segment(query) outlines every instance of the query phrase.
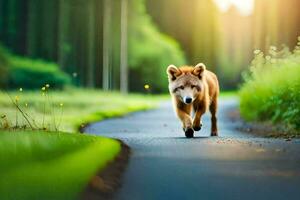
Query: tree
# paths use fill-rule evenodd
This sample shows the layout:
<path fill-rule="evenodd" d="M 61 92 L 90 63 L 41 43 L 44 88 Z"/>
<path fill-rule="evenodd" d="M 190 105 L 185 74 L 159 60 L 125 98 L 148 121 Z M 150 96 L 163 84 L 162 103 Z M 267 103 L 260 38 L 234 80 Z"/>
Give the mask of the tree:
<path fill-rule="evenodd" d="M 177 43 L 165 35 L 161 34 L 149 18 L 145 8 L 145 0 L 52 0 L 0 0 L 0 38 L 4 45 L 20 55 L 57 62 L 62 70 L 70 74 L 74 74 L 73 82 L 80 86 L 101 87 L 106 90 L 115 89 L 121 89 L 125 94 L 128 89 L 134 88 L 139 91 L 144 90 L 143 85 L 151 82 L 153 91 L 165 91 L 165 67 L 171 60 L 176 63 L 183 63 L 184 57 Z M 132 74 L 139 74 L 138 79 Z M 160 77 L 158 81 L 152 77 Z M 134 76 L 129 78 L 129 74 Z"/>
<path fill-rule="evenodd" d="M 67 5 L 67 0 L 59 0 L 59 7 L 58 5 L 59 10 L 59 14 L 58 27 L 59 25 L 58 32 L 58 63 L 61 69 L 66 69 L 65 56 L 67 46 L 66 41 L 68 18 L 69 7 Z"/>
<path fill-rule="evenodd" d="M 127 39 L 128 41 L 127 34 L 127 18 L 128 18 L 127 14 L 128 4 L 127 0 L 121 0 L 121 39 L 120 58 L 120 89 L 122 93 L 127 93 L 128 91 L 128 72 L 127 53 Z"/>
<path fill-rule="evenodd" d="M 87 10 L 88 10 L 87 14 L 88 12 L 88 56 L 87 61 L 88 59 L 87 68 L 87 86 L 90 87 L 94 87 L 95 83 L 94 77 L 95 69 L 95 52 L 94 54 L 95 48 L 95 23 L 94 4 L 94 0 L 89 0 L 88 3 Z"/>
<path fill-rule="evenodd" d="M 212 0 L 191 0 L 187 1 L 181 0 L 171 0 L 157 1 L 147 0 L 148 12 L 152 15 L 155 22 L 162 31 L 178 40 L 182 46 L 186 54 L 189 64 L 196 64 L 199 62 L 204 62 L 211 70 L 217 64 L 216 59 L 218 52 L 215 51 L 218 47 L 218 34 L 217 8 Z"/>
<path fill-rule="evenodd" d="M 38 21 L 39 18 L 38 11 L 41 9 L 39 8 L 40 2 L 36 0 L 29 0 L 28 13 L 29 13 L 28 18 L 27 38 L 27 55 L 30 57 L 36 57 L 36 54 L 38 46 L 38 42 L 37 38 L 39 26 Z"/>
<path fill-rule="evenodd" d="M 110 32 L 111 26 L 110 28 L 111 20 L 111 14 L 112 10 L 111 5 L 111 0 L 104 0 L 103 13 L 104 13 L 103 24 L 103 73 L 102 77 L 103 83 L 103 88 L 104 90 L 108 90 L 110 89 L 111 73 L 110 75 L 111 65 L 111 30 Z"/>

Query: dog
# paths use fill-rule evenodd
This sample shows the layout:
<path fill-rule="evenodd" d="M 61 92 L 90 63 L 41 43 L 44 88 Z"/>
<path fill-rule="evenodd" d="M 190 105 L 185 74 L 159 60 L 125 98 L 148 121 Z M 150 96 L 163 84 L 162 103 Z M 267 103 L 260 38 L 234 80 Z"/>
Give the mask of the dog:
<path fill-rule="evenodd" d="M 219 90 L 219 85 L 217 77 L 214 73 L 206 69 L 206 66 L 202 63 L 200 63 L 195 66 L 182 66 L 177 68 L 175 65 L 170 65 L 167 67 L 167 71 L 169 83 L 169 91 L 172 97 L 173 105 L 175 111 L 178 117 L 182 123 L 183 129 L 187 138 L 192 138 L 194 135 L 194 131 L 198 131 L 201 130 L 202 124 L 201 118 L 204 113 L 209 109 L 211 114 L 211 136 L 218 136 L 217 119 L 217 113 Z M 193 109 L 194 113 L 194 118 L 192 119 L 191 113 Z"/>

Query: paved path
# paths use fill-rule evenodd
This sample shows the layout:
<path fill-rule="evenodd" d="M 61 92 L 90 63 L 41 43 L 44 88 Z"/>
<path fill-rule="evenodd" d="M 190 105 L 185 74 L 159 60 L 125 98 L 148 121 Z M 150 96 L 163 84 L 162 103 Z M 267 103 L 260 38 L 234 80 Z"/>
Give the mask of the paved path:
<path fill-rule="evenodd" d="M 157 110 L 135 113 L 123 118 L 113 119 L 93 124 L 86 129 L 87 133 L 97 134 L 121 139 L 131 147 L 133 152 L 128 168 L 123 177 L 123 185 L 116 194 L 115 199 L 137 200 L 170 199 L 223 199 L 235 200 L 256 199 L 300 199 L 300 140 L 285 141 L 284 139 L 264 139 L 245 134 L 235 130 L 238 122 L 231 122 L 226 115 L 231 110 L 237 106 L 237 101 L 233 99 L 225 99 L 220 101 L 219 120 L 220 137 L 209 138 L 210 124 L 209 115 L 205 116 L 203 120 L 204 125 L 201 131 L 196 133 L 194 139 L 186 139 L 178 121 L 175 117 L 170 103 L 165 103 Z"/>

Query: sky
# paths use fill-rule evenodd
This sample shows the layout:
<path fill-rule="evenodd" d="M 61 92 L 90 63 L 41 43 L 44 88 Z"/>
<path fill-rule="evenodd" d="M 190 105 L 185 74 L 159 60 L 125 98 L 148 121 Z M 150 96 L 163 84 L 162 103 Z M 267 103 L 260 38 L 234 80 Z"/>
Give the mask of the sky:
<path fill-rule="evenodd" d="M 222 12 L 226 12 L 232 5 L 236 7 L 242 15 L 248 15 L 252 14 L 253 9 L 254 5 L 254 0 L 214 0 L 217 5 Z"/>

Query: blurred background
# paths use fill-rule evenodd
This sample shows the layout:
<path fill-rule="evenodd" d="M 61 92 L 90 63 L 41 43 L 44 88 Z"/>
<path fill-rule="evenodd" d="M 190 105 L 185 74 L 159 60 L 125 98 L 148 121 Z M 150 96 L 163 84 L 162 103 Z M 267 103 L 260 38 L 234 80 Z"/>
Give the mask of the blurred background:
<path fill-rule="evenodd" d="M 141 92 L 148 88 L 154 93 L 162 93 L 167 91 L 167 80 L 165 69 L 170 64 L 180 65 L 185 64 L 194 65 L 200 62 L 205 63 L 209 69 L 218 74 L 223 90 L 237 89 L 241 81 L 241 75 L 248 67 L 253 57 L 253 51 L 257 49 L 267 51 L 271 45 L 280 47 L 284 45 L 292 49 L 297 43 L 297 38 L 300 34 L 300 2 L 296 0 L 161 0 L 10 0 L 0 0 L 0 84 L 2 88 L 11 89 L 22 87 L 32 89 L 39 88 L 47 83 L 56 88 L 62 88 L 69 85 L 107 90 L 120 90 L 124 92 Z"/>

